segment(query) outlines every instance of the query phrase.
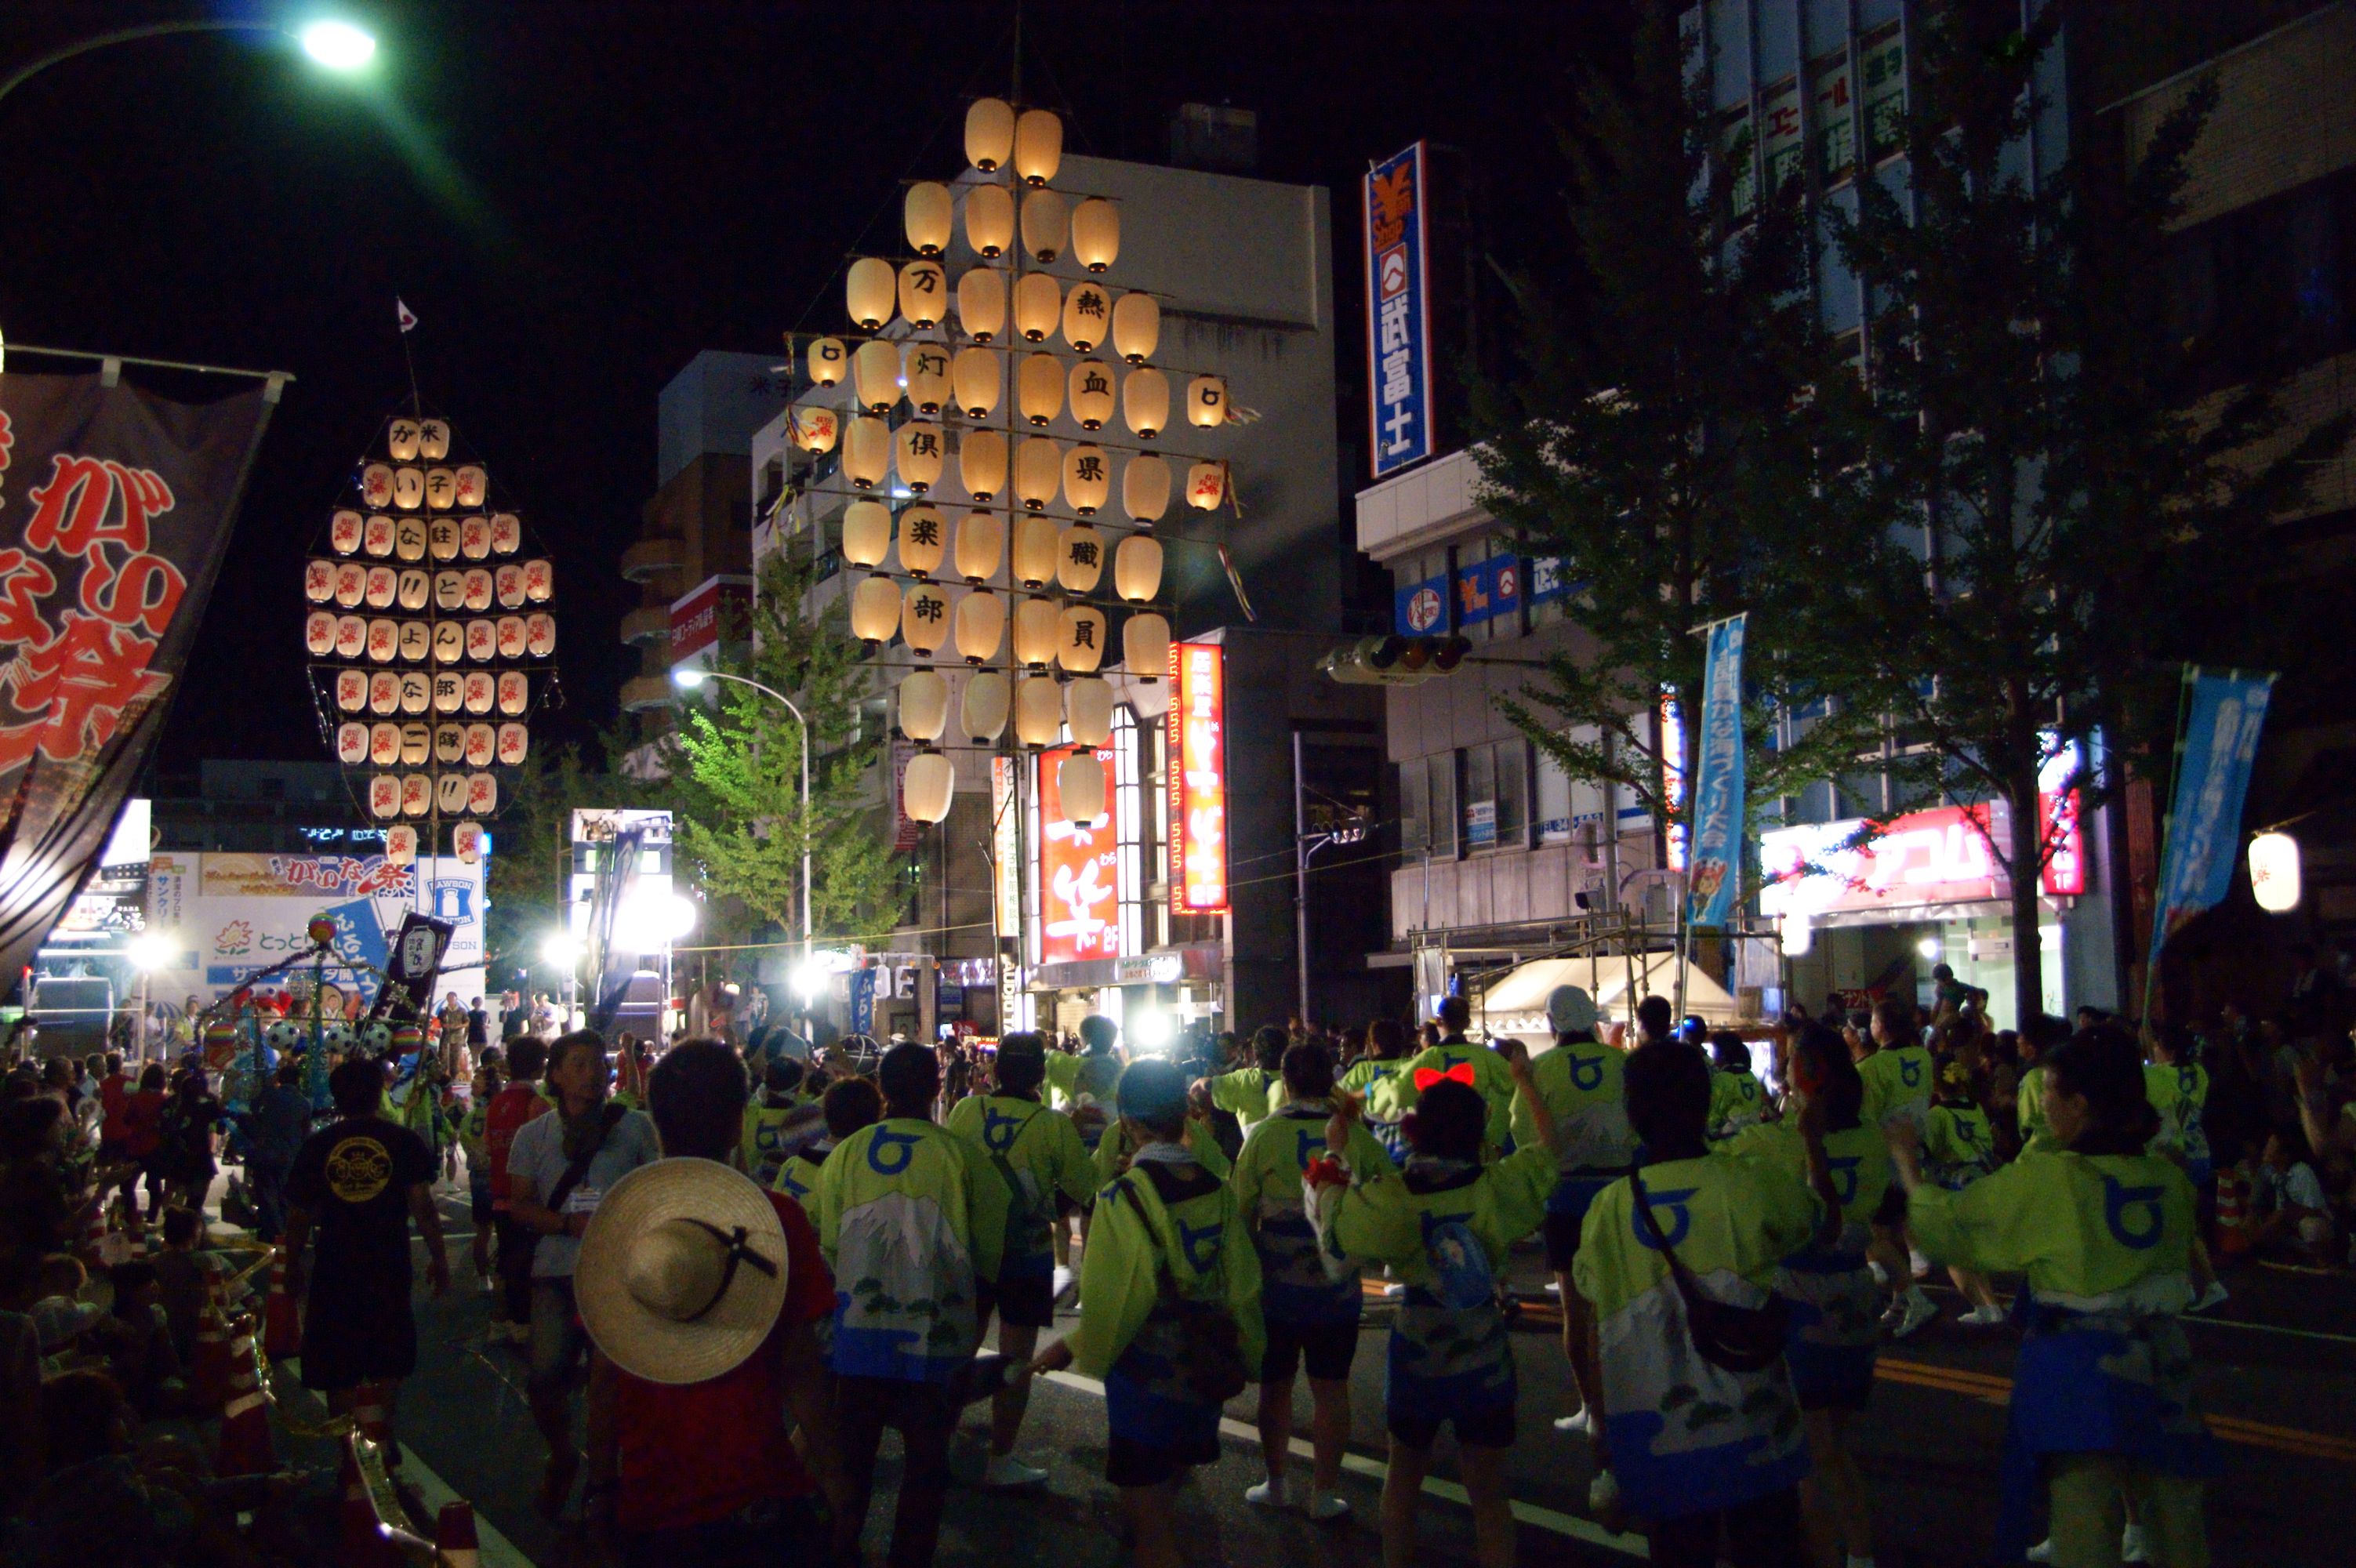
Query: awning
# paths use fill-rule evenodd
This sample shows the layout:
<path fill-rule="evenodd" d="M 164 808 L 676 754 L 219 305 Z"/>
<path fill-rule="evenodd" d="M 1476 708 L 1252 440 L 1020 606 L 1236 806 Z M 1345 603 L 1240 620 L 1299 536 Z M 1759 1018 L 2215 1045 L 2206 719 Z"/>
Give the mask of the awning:
<path fill-rule="evenodd" d="M 1490 1032 L 1546 1037 L 1549 1033 L 1546 1017 L 1547 1000 L 1557 986 L 1571 983 L 1588 989 L 1601 1014 L 1625 1021 L 1633 1007 L 1628 997 L 1631 972 L 1635 976 L 1635 1000 L 1655 993 L 1675 999 L 1676 960 L 1671 952 L 1544 959 L 1528 961 L 1500 975 L 1476 1004 L 1476 1011 Z M 1734 998 L 1704 970 L 1687 963 L 1685 1011 L 1713 1022 L 1732 1023 L 1739 1015 Z"/>

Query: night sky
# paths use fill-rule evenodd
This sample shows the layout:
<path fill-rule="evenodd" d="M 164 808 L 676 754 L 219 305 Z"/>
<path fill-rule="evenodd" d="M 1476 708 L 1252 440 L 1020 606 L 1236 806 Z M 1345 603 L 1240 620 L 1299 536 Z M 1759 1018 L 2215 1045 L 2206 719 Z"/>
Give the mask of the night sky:
<path fill-rule="evenodd" d="M 420 388 L 530 517 L 557 561 L 567 712 L 550 716 L 547 739 L 579 738 L 612 722 L 617 684 L 637 664 L 614 630 L 636 594 L 612 569 L 654 487 L 657 392 L 699 349 L 782 353 L 782 332 L 840 320 L 836 271 L 850 250 L 895 248 L 900 178 L 955 174 L 967 99 L 1009 89 L 1015 6 L 994 4 L 419 3 L 148 5 L 14 0 L 0 16 L 0 73 L 68 40 L 147 20 L 349 16 L 380 37 L 378 59 L 361 81 L 323 73 L 285 40 L 260 35 L 176 37 L 117 46 L 55 67 L 0 102 L 0 328 L 19 342 L 292 371 L 296 377 L 264 443 L 229 559 L 157 762 L 176 773 L 208 757 L 323 759 L 303 682 L 298 564 L 377 422 L 408 395 L 394 295 L 422 319 L 411 340 Z M 1030 3 L 1022 8 L 1025 97 L 1063 111 L 1071 150 L 1166 162 L 1170 113 L 1188 100 L 1257 110 L 1263 177 L 1333 187 L 1340 319 L 1359 319 L 1356 177 L 1368 163 L 1422 135 L 1501 174 L 1499 243 L 1539 244 L 1560 209 L 1548 145 L 1577 55 L 1608 36 L 1614 5 L 1593 0 L 1487 4 Z M 1362 344 L 1346 332 L 1339 373 L 1355 418 Z M 147 382 L 188 396 L 187 380 Z"/>

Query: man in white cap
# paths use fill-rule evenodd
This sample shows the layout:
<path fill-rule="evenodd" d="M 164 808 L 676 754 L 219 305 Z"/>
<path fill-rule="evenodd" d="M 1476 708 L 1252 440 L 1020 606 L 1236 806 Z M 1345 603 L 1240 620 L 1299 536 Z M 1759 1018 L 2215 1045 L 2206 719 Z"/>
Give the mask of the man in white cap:
<path fill-rule="evenodd" d="M 1563 1342 L 1583 1408 L 1554 1423 L 1559 1431 L 1589 1433 L 1597 1468 L 1593 1489 L 1601 1498 L 1615 1495 L 1600 1422 L 1601 1374 L 1595 1360 L 1592 1309 L 1569 1283 L 1586 1213 L 1599 1192 L 1627 1175 L 1638 1144 L 1626 1113 L 1622 1090 L 1622 1053 L 1596 1040 L 1597 1008 L 1586 989 L 1568 984 L 1556 987 L 1548 996 L 1547 1014 L 1556 1046 L 1532 1062 L 1531 1078 L 1558 1131 L 1558 1180 L 1547 1202 L 1543 1231 L 1547 1263 L 1563 1307 Z M 1526 1147 L 1537 1134 L 1537 1120 L 1525 1101 L 1515 1099 L 1512 1117 L 1515 1144 Z"/>
<path fill-rule="evenodd" d="M 816 1502 L 820 1479 L 839 1498 L 831 1426 L 831 1383 L 812 1329 L 834 1309 L 833 1290 L 814 1228 L 790 1196 L 761 1188 L 736 1168 L 747 1082 L 734 1050 L 714 1040 L 690 1040 L 671 1048 L 650 1072 L 647 1094 L 664 1157 L 629 1172 L 607 1189 L 582 1237 L 574 1278 L 580 1311 L 594 1345 L 591 1408 L 613 1412 L 590 1434 L 588 1512 L 593 1525 L 616 1530 L 628 1568 L 695 1563 L 701 1568 L 776 1568 L 827 1562 L 828 1541 Z M 787 1412 L 799 1428 L 814 1479 L 787 1431 Z"/>

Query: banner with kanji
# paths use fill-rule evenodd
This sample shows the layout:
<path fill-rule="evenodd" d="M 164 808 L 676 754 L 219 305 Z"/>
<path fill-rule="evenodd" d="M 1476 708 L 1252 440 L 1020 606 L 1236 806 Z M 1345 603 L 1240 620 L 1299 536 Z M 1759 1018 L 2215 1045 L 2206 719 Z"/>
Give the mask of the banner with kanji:
<path fill-rule="evenodd" d="M 2176 762 L 2175 793 L 2167 826 L 2147 962 L 2156 971 L 2161 949 L 2178 928 L 2226 897 L 2241 847 L 2244 804 L 2276 675 L 2266 672 L 2215 671 L 2195 668 L 2186 671 L 2184 728 Z"/>
<path fill-rule="evenodd" d="M 230 533 L 246 474 L 270 413 L 262 388 L 203 405 L 180 404 L 101 375 L 0 373 L 0 989 L 12 983 L 73 897 L 104 847 L 119 808 L 159 736 L 173 687 L 187 661 Z"/>
<path fill-rule="evenodd" d="M 1745 761 L 1742 726 L 1742 667 L 1746 617 L 1740 615 L 1713 625 L 1708 634 L 1692 800 L 1691 848 L 1687 865 L 1689 925 L 1715 927 L 1725 923 L 1738 886 L 1745 810 Z"/>

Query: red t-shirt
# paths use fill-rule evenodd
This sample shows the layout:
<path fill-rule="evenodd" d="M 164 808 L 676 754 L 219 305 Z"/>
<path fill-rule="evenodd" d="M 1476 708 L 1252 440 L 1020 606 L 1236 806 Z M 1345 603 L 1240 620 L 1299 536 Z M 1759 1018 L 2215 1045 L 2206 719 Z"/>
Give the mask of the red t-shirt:
<path fill-rule="evenodd" d="M 166 1098 L 164 1090 L 139 1090 L 128 1094 L 123 1112 L 124 1140 L 128 1152 L 134 1157 L 145 1158 L 157 1153 L 161 1141 L 161 1122 Z"/>
<path fill-rule="evenodd" d="M 101 1139 L 103 1144 L 122 1144 L 127 1139 L 128 1132 L 126 1114 L 131 1088 L 125 1074 L 115 1073 L 105 1076 L 101 1081 L 99 1093 L 102 1113 Z"/>
<path fill-rule="evenodd" d="M 508 1163 L 510 1150 L 520 1127 L 553 1108 L 530 1082 L 511 1082 L 494 1096 L 486 1111 L 484 1145 L 488 1166 L 488 1179 L 496 1213 L 508 1213 Z"/>
<path fill-rule="evenodd" d="M 812 1226 L 792 1197 L 771 1190 L 767 1195 L 784 1224 L 787 1253 L 787 1293 L 776 1326 L 753 1356 L 722 1377 L 689 1385 L 659 1385 L 618 1371 L 616 1408 L 619 1478 L 616 1522 L 627 1532 L 675 1529 L 723 1520 L 760 1500 L 806 1496 L 817 1487 L 788 1440 L 783 1369 L 787 1333 L 798 1326 L 815 1322 L 835 1310 L 834 1288 Z"/>

